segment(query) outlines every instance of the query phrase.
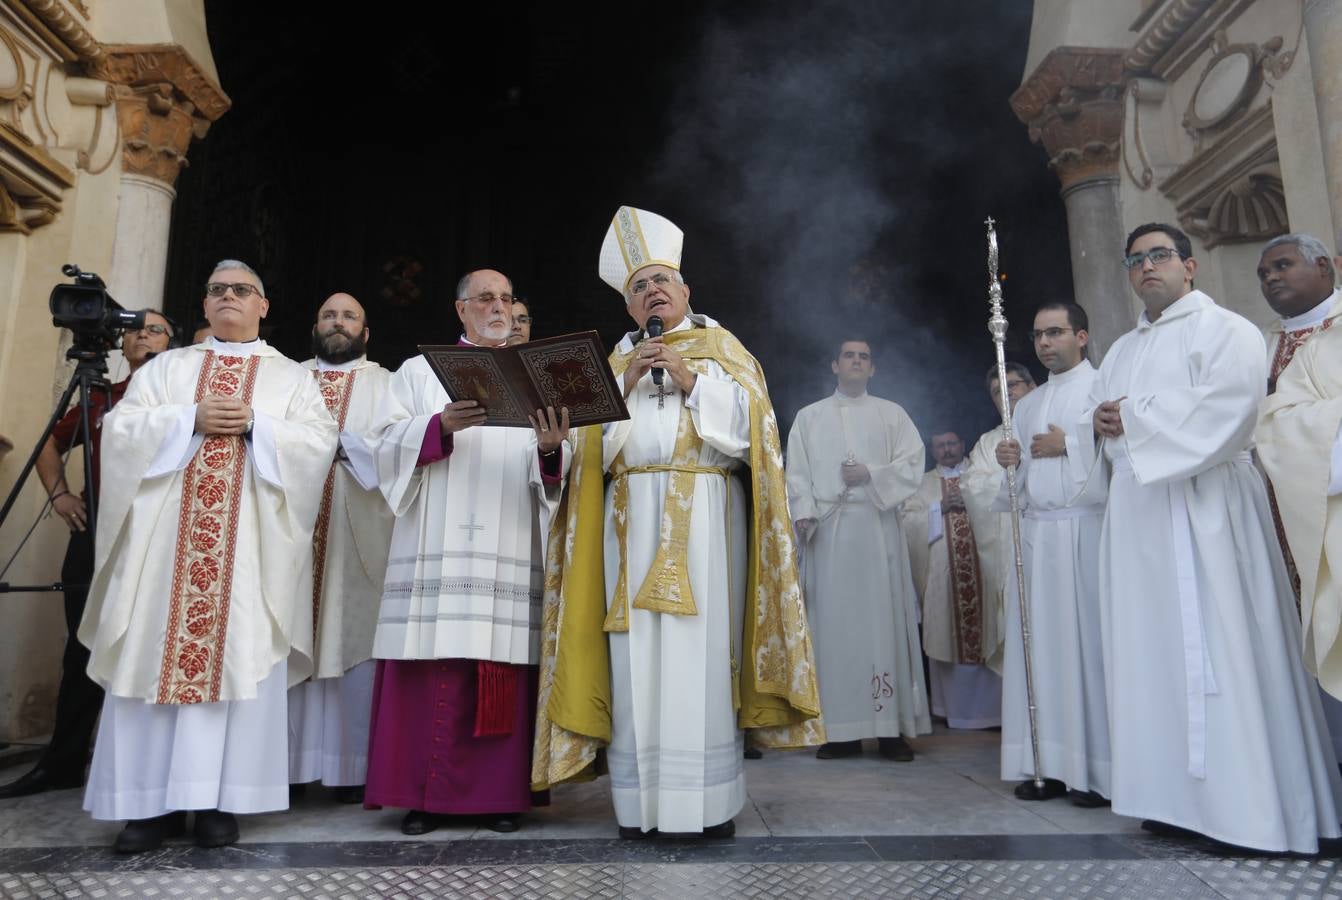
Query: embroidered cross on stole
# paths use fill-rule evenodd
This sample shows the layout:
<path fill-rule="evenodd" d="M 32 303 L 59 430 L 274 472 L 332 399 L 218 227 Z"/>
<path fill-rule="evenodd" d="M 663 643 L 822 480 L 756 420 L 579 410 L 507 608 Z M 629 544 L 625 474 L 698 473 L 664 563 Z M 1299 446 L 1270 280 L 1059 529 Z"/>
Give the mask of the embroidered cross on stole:
<path fill-rule="evenodd" d="M 1268 382 L 1268 394 L 1274 394 L 1278 379 L 1299 349 L 1311 336 L 1330 327 L 1334 320 L 1326 319 L 1318 326 L 1289 332 L 1285 331 L 1280 335 L 1271 365 Z M 1266 479 L 1268 499 L 1276 533 L 1284 558 L 1294 593 L 1298 614 L 1300 609 L 1301 581 L 1286 535 L 1274 489 L 1270 479 Z"/>
<path fill-rule="evenodd" d="M 218 701 L 223 670 L 237 530 L 247 450 L 243 437 L 235 435 L 209 435 L 186 467 L 183 482 L 168 617 L 156 704 L 183 704 Z M 207 395 L 235 397 L 250 405 L 260 358 L 219 355 L 207 350 L 194 395 L 197 404 Z"/>
<path fill-rule="evenodd" d="M 965 664 L 980 664 L 984 662 L 982 647 L 983 609 L 983 590 L 977 548 L 967 511 L 962 508 L 954 510 L 948 508 L 953 504 L 962 507 L 958 477 L 942 477 L 942 505 L 945 537 L 950 571 L 949 585 L 953 638 L 957 662 Z"/>
<path fill-rule="evenodd" d="M 313 536 L 313 593 L 312 597 L 314 654 L 318 645 L 318 632 L 320 605 L 324 579 L 324 567 L 328 538 L 335 477 L 338 461 L 333 461 L 325 480 L 322 496 Z M 357 372 L 323 371 L 314 371 L 327 410 L 337 422 L 340 431 L 344 431 L 349 405 Z"/>

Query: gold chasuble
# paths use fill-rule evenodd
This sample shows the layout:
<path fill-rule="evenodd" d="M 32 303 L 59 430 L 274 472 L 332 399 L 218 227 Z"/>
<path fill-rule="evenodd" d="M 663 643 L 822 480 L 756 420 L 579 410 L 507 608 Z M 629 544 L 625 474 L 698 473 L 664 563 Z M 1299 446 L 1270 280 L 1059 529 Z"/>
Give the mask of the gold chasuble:
<path fill-rule="evenodd" d="M 685 574 L 695 476 L 720 472 L 698 466 L 700 442 L 686 410 L 680 421 L 672 462 L 664 467 L 626 468 L 620 456 L 612 463 L 612 486 L 621 558 L 615 596 L 607 613 L 604 576 L 602 430 L 595 426 L 578 430 L 568 485 L 551 528 L 547 553 L 537 725 L 532 780 L 534 790 L 596 775 L 597 750 L 611 740 L 610 653 L 605 631 L 626 631 L 629 606 L 670 615 L 697 616 L 698 609 Z M 742 660 L 732 662 L 733 691 L 738 727 L 752 730 L 752 741 L 765 747 L 810 746 L 824 742 L 813 653 L 797 571 L 778 428 L 761 369 L 737 339 L 719 326 L 670 332 L 663 339 L 700 375 L 707 360 L 716 361 L 749 396 L 750 443 L 748 496 L 751 508 Z M 656 556 L 642 585 L 627 584 L 626 564 L 627 474 L 656 470 L 670 473 Z M 632 355 L 616 353 L 609 360 L 617 378 L 623 375 Z"/>
<path fill-rule="evenodd" d="M 983 589 L 978 550 L 968 514 L 960 497 L 959 477 L 942 477 L 942 506 L 946 547 L 949 561 L 949 593 L 955 662 L 963 664 L 981 664 L 985 662 L 983 647 Z"/>

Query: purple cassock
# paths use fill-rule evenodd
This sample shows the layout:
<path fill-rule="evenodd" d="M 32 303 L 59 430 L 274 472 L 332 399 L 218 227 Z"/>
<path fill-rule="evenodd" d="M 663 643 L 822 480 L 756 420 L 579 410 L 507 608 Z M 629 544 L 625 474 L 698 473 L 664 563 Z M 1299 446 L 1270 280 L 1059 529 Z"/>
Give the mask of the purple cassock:
<path fill-rule="evenodd" d="M 535 725 L 538 667 L 470 659 L 378 660 L 373 693 L 365 807 L 391 806 L 443 814 L 515 814 L 549 802 L 549 792 L 533 793 L 530 789 L 531 759 Z M 438 414 L 428 424 L 417 463 L 422 466 L 446 459 L 453 451 L 452 435 L 443 438 Z M 562 470 L 561 453 L 540 457 L 542 479 L 548 484 L 560 483 Z"/>

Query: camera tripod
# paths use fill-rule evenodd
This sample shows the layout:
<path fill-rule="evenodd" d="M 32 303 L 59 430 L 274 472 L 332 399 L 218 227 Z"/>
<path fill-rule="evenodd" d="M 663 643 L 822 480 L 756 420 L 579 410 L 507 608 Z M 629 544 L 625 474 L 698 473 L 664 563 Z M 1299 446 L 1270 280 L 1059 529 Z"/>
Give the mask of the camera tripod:
<path fill-rule="evenodd" d="M 99 341 L 95 347 L 92 342 L 76 334 L 75 343 L 66 353 L 66 357 L 76 361 L 76 369 L 3 505 L 0 509 L 0 527 L 2 527 L 54 429 L 65 413 L 77 390 L 79 395 L 79 433 L 82 437 L 84 448 L 84 465 L 87 521 L 90 543 L 95 539 L 97 497 L 94 489 L 92 447 L 92 424 L 90 420 L 90 393 L 95 388 L 100 388 L 110 396 L 110 386 L 107 380 L 107 348 Z M 14 585 L 0 581 L 0 594 L 23 592 L 63 592 L 68 588 L 84 588 L 88 585 L 68 585 L 61 582 L 33 585 Z"/>

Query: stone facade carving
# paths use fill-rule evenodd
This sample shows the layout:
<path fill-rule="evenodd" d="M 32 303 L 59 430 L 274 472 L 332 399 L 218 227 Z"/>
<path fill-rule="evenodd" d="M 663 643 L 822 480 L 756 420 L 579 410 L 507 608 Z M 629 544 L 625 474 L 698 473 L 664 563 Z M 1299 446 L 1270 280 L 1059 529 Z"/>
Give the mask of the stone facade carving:
<path fill-rule="evenodd" d="M 1049 155 L 1049 164 L 1056 172 L 1064 189 L 1092 177 L 1116 175 L 1119 160 L 1123 117 L 1123 56 L 1120 50 L 1062 47 L 1052 51 L 1011 98 L 1010 103 L 1017 117 L 1026 124 L 1032 141 L 1042 144 Z"/>

